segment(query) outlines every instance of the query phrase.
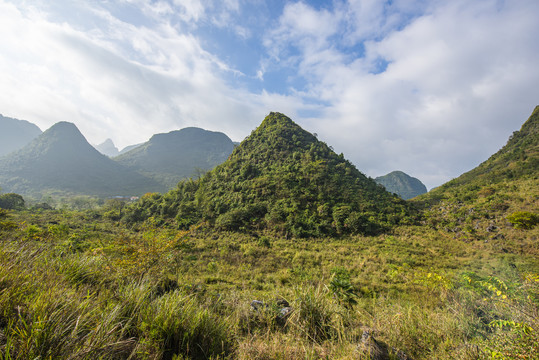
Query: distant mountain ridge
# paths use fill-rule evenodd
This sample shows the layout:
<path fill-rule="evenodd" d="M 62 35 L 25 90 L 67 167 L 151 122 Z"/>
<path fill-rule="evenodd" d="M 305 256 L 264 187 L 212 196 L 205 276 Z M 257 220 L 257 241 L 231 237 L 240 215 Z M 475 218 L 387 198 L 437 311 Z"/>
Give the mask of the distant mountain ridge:
<path fill-rule="evenodd" d="M 178 227 L 187 227 L 202 222 L 223 230 L 244 230 L 267 229 L 298 237 L 304 237 L 351 233 L 374 233 L 391 224 L 399 223 L 410 214 L 410 210 L 403 200 L 391 194 L 359 171 L 341 155 L 337 155 L 325 144 L 281 113 L 270 113 L 256 130 L 237 147 L 226 161 L 197 180 L 183 181 L 174 189 L 163 195 L 144 197 L 126 213 L 125 221 L 141 221 L 149 216 L 160 217 L 177 222 Z"/>
<path fill-rule="evenodd" d="M 121 150 L 119 151 L 118 155 L 121 155 L 130 151 L 141 145 L 143 145 L 143 143 L 139 143 L 137 144 L 129 145 L 125 147 Z"/>
<path fill-rule="evenodd" d="M 67 122 L 58 122 L 23 148 L 0 159 L 0 184 L 4 191 L 16 192 L 25 195 L 39 196 L 46 192 L 74 193 L 99 196 L 130 195 L 140 194 L 159 186 L 154 181 L 120 165 L 99 152 L 89 144 L 74 124 Z"/>
<path fill-rule="evenodd" d="M 12 118 L 6 117 L 0 114 L 0 157 L 6 155 L 23 147 L 42 133 L 38 126 L 25 120 L 20 120 Z"/>
<path fill-rule="evenodd" d="M 156 180 L 166 188 L 172 188 L 181 180 L 194 176 L 198 176 L 220 164 L 228 158 L 234 148 L 234 144 L 228 136 L 220 132 L 215 132 L 193 127 L 183 129 L 160 134 L 153 135 L 148 142 L 142 144 L 129 151 L 114 158 L 119 163 Z"/>
<path fill-rule="evenodd" d="M 113 142 L 110 138 L 108 138 L 102 143 L 95 146 L 94 147 L 101 153 L 109 157 L 113 157 L 119 155 L 120 151 L 116 147 Z"/>
<path fill-rule="evenodd" d="M 390 173 L 383 176 L 378 177 L 373 180 L 385 187 L 387 191 L 394 193 L 398 195 L 405 200 L 413 198 L 427 192 L 427 188 L 419 179 L 412 177 L 401 171 L 394 171 Z"/>

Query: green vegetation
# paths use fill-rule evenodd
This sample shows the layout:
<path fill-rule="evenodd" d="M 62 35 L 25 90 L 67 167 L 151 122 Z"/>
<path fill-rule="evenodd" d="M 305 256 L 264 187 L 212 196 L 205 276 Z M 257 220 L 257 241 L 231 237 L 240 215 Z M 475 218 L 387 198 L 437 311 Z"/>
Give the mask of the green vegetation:
<path fill-rule="evenodd" d="M 533 213 L 525 211 L 517 211 L 508 216 L 507 220 L 517 228 L 522 229 L 530 229 L 539 223 L 539 216 Z"/>
<path fill-rule="evenodd" d="M 5 194 L 1 194 L 0 197 L 0 209 L 15 210 L 20 210 L 24 209 L 25 206 L 25 202 L 22 196 L 18 194 L 12 193 L 9 193 Z"/>
<path fill-rule="evenodd" d="M 513 133 L 505 146 L 476 168 L 445 184 L 431 191 L 426 195 L 430 198 L 439 197 L 444 195 L 453 196 L 460 192 L 462 187 L 486 187 L 491 185 L 519 179 L 537 179 L 537 169 L 539 169 L 539 106 L 537 106 L 527 121 L 522 125 L 521 130 Z"/>
<path fill-rule="evenodd" d="M 538 344 L 539 274 L 539 253 L 536 240 L 539 230 L 503 229 L 506 240 L 453 241 L 445 231 L 421 226 L 401 226 L 389 234 L 372 237 L 359 236 L 303 240 L 228 232 L 208 232 L 199 227 L 186 231 L 158 227 L 152 217 L 132 231 L 90 210 L 82 212 L 49 210 L 37 212 L 2 212 L 0 222 L 0 359 L 48 358 L 119 359 L 135 358 L 226 359 L 338 359 L 365 358 L 372 349 L 362 338 L 369 332 L 392 359 L 402 354 L 415 359 L 455 359 L 534 358 Z M 263 304 L 258 308 L 249 305 L 259 299 Z"/>
<path fill-rule="evenodd" d="M 526 136 L 535 137 L 535 129 L 519 140 L 527 161 L 509 162 L 514 177 L 507 177 L 495 156 L 489 160 L 495 172 L 460 180 L 407 203 L 389 194 L 282 114 L 271 114 L 257 130 L 234 151 L 229 160 L 196 181 L 186 181 L 167 194 L 148 193 L 131 206 L 113 198 L 99 205 L 84 197 L 78 210 L 39 208 L 0 211 L 0 359 L 356 359 L 539 359 L 539 245 L 537 168 L 527 168 L 538 158 Z"/>
<path fill-rule="evenodd" d="M 410 199 L 423 194 L 427 192 L 426 186 L 419 180 L 408 175 L 401 171 L 394 171 L 386 175 L 375 178 L 375 181 L 383 186 L 388 192 L 394 193 L 398 195 L 402 198 L 406 200 Z"/>
<path fill-rule="evenodd" d="M 197 181 L 189 180 L 178 184 L 177 188 L 163 195 L 150 195 L 128 209 L 124 218 L 129 223 L 142 221 L 151 216 L 169 222 L 175 222 L 176 226 L 185 229 L 194 224 L 206 223 L 215 229 L 250 231 L 266 230 L 296 237 L 307 237 L 353 233 L 373 234 L 400 223 L 414 221 L 413 212 L 405 202 L 387 192 L 380 186 L 360 172 L 341 155 L 337 155 L 324 143 L 317 140 L 315 136 L 305 131 L 284 115 L 272 112 L 255 131 L 235 149 L 227 161 L 206 174 Z"/>

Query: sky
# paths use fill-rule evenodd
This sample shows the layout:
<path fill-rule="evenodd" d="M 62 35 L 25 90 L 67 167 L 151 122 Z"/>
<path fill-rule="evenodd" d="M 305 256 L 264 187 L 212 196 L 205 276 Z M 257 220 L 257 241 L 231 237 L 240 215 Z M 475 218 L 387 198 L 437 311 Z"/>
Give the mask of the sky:
<path fill-rule="evenodd" d="M 539 103 L 539 0 L 344 0 L 322 1 L 243 0 L 0 0 L 0 114 L 30 121 L 45 130 L 60 120 L 74 122 L 92 145 L 111 138 L 118 148 L 148 140 L 154 134 L 194 126 L 225 133 L 235 141 L 241 141 L 253 131 L 270 111 L 280 111 L 350 160 L 360 171 L 373 178 L 398 169 L 420 179 L 430 190 L 475 167 L 503 146 L 513 131 L 518 130 Z"/>

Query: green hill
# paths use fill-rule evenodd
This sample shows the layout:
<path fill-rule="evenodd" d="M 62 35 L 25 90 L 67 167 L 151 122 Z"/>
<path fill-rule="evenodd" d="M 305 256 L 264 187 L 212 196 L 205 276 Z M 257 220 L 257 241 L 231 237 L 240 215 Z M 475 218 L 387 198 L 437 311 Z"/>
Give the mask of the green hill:
<path fill-rule="evenodd" d="M 225 161 L 231 153 L 234 147 L 233 142 L 223 133 L 209 131 L 193 127 L 162 134 L 156 134 L 147 142 L 115 158 L 117 162 L 154 179 L 168 189 L 173 188 L 180 180 L 195 176 L 199 176 L 204 172 L 209 170 Z"/>
<path fill-rule="evenodd" d="M 405 200 L 410 199 L 427 192 L 427 188 L 419 179 L 412 177 L 401 171 L 394 171 L 386 175 L 375 178 L 375 181 L 385 187 L 386 190 L 390 192 L 398 195 Z"/>
<path fill-rule="evenodd" d="M 41 134 L 41 130 L 34 124 L 24 120 L 21 120 L 5 117 L 0 114 L 0 156 L 3 156 L 23 147 L 35 138 Z"/>
<path fill-rule="evenodd" d="M 317 140 L 315 136 L 304 130 L 283 114 L 271 112 L 258 128 L 233 151 L 228 160 L 211 171 L 197 181 L 187 181 L 179 183 L 177 188 L 162 196 L 146 197 L 132 207 L 126 217 L 127 221 L 139 221 L 151 216 L 162 216 L 176 221 L 180 227 L 186 227 L 196 223 L 205 222 L 219 229 L 230 230 L 257 230 L 268 229 L 300 237 L 347 233 L 374 233 L 409 216 L 409 209 L 404 201 L 386 191 L 372 179 L 366 177 L 341 155 L 337 155 L 324 143 Z"/>
<path fill-rule="evenodd" d="M 45 193 L 82 194 L 99 196 L 128 195 L 141 194 L 158 186 L 154 181 L 120 165 L 99 152 L 89 144 L 74 124 L 66 122 L 59 122 L 43 133 L 23 148 L 0 159 L 0 185 L 4 191 L 14 192 L 35 197 L 39 197 Z"/>

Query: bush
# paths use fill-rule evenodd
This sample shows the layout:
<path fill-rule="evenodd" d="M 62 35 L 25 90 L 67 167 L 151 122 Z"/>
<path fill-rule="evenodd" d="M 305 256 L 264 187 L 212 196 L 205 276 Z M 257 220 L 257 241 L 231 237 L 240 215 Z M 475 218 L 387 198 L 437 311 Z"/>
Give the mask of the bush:
<path fill-rule="evenodd" d="M 533 213 L 525 211 L 517 211 L 508 216 L 507 219 L 510 223 L 514 225 L 515 228 L 520 229 L 531 229 L 539 223 L 539 216 Z"/>
<path fill-rule="evenodd" d="M 22 196 L 18 194 L 12 193 L 6 193 L 8 194 L 4 194 L 0 195 L 0 208 L 5 209 L 16 210 L 20 210 L 24 209 L 25 205 L 25 202 Z"/>

